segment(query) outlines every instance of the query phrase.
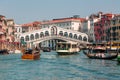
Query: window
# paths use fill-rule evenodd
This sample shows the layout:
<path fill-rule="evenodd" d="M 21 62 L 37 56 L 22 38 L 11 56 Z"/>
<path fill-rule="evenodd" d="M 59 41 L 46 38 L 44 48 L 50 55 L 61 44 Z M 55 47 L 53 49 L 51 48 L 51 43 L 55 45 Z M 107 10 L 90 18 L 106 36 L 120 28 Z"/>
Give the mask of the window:
<path fill-rule="evenodd" d="M 21 42 L 24 42 L 24 37 L 21 37 Z"/>
<path fill-rule="evenodd" d="M 26 41 L 29 41 L 29 37 L 28 34 L 25 38 Z"/>
<path fill-rule="evenodd" d="M 34 36 L 35 35 L 31 34 L 30 39 L 33 40 L 34 40 Z"/>
<path fill-rule="evenodd" d="M 38 39 L 39 38 L 39 34 L 37 32 L 35 35 L 35 39 Z"/>
<path fill-rule="evenodd" d="M 77 34 L 74 34 L 74 38 L 77 39 Z"/>
<path fill-rule="evenodd" d="M 73 35 L 71 34 L 73 33 L 69 33 L 69 36 L 71 39 Z"/>
<path fill-rule="evenodd" d="M 83 41 L 87 41 L 87 38 L 85 37 L 84 36 Z"/>
<path fill-rule="evenodd" d="M 45 31 L 45 36 L 49 36 L 49 32 L 47 31 Z"/>
<path fill-rule="evenodd" d="M 40 34 L 40 37 L 44 37 L 44 33 L 42 31 Z"/>
<path fill-rule="evenodd" d="M 63 36 L 63 31 L 61 31 L 60 30 L 59 35 Z"/>
<path fill-rule="evenodd" d="M 80 40 L 82 40 L 82 38 L 80 34 L 78 38 Z"/>
<path fill-rule="evenodd" d="M 68 33 L 66 31 L 64 34 L 65 37 L 68 37 Z"/>

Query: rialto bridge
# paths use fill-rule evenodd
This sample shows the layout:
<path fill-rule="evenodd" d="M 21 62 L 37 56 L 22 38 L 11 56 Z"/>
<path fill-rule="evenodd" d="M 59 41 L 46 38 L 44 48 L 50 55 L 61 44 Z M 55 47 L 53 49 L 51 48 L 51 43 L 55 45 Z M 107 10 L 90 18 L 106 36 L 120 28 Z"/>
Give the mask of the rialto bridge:
<path fill-rule="evenodd" d="M 26 42 L 29 47 L 35 46 L 39 46 L 37 45 L 40 44 L 45 47 L 51 47 L 52 44 L 52 47 L 55 46 L 56 41 L 61 41 L 59 40 L 65 41 L 69 41 L 78 42 L 78 44 L 84 44 L 88 43 L 88 36 L 87 34 L 72 30 L 70 30 L 54 26 L 53 27 L 45 28 L 44 28 L 37 30 L 29 32 L 23 33 L 20 37 L 21 42 Z"/>

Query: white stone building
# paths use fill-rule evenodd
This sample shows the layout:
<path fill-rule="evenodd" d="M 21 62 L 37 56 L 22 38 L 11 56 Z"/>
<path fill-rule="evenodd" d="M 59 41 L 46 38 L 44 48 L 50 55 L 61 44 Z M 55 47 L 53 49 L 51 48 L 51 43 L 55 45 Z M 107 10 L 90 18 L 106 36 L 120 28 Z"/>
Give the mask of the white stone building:
<path fill-rule="evenodd" d="M 47 21 L 45 21 L 41 22 L 42 29 L 43 28 L 50 27 L 51 26 L 55 26 L 67 29 L 69 29 L 77 31 L 82 31 L 80 30 L 81 28 L 81 23 L 86 19 L 82 18 L 77 18 L 71 17 L 69 18 L 63 18 L 55 19 Z"/>
<path fill-rule="evenodd" d="M 15 24 L 15 41 L 20 41 L 20 36 L 22 33 L 22 25 L 19 25 Z"/>
<path fill-rule="evenodd" d="M 83 32 L 87 34 L 88 34 L 89 38 L 90 43 L 91 42 L 94 42 L 95 41 L 94 28 L 94 23 L 99 21 L 101 18 L 102 12 L 97 13 L 99 14 L 92 14 L 88 17 L 86 17 L 86 19 L 82 24 L 82 30 L 81 28 L 82 32 Z"/>

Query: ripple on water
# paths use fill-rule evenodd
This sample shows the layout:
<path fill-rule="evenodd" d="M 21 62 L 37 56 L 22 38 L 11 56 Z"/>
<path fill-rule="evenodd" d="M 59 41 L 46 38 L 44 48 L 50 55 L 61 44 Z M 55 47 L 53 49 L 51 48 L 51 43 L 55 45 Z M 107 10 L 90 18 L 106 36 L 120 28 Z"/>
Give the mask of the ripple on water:
<path fill-rule="evenodd" d="M 47 52 L 45 53 L 41 53 L 40 60 L 34 60 L 36 61 L 30 60 L 21 60 L 21 54 L 16 54 L 4 55 L 0 55 L 0 80 L 119 80 L 120 78 L 120 66 L 119 64 L 118 66 L 116 61 L 108 60 L 103 60 L 91 59 L 87 58 L 81 51 L 79 54 L 75 55 L 63 56 L 59 56 L 54 52 L 47 53 Z"/>

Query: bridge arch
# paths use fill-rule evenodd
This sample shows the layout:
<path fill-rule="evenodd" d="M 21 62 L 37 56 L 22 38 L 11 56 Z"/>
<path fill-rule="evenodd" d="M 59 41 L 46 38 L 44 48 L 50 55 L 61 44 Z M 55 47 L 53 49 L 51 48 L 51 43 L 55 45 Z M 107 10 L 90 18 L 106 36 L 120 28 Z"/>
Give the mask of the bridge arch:
<path fill-rule="evenodd" d="M 59 31 L 59 35 L 63 36 L 63 31 Z"/>
<path fill-rule="evenodd" d="M 64 36 L 67 37 L 68 37 L 68 33 L 66 32 L 64 32 Z"/>
<path fill-rule="evenodd" d="M 49 36 L 49 32 L 47 31 L 45 31 L 45 36 Z"/>
<path fill-rule="evenodd" d="M 43 36 L 44 38 L 44 33 L 42 31 L 40 34 L 41 39 Z"/>
<path fill-rule="evenodd" d="M 74 34 L 74 38 L 77 39 L 77 34 Z"/>
<path fill-rule="evenodd" d="M 30 36 L 30 40 L 34 40 L 34 35 L 32 33 Z"/>
<path fill-rule="evenodd" d="M 26 41 L 29 41 L 29 37 L 28 34 L 25 38 Z"/>
<path fill-rule="evenodd" d="M 71 33 L 69 33 L 69 37 L 72 38 L 73 36 L 73 34 Z"/>
<path fill-rule="evenodd" d="M 39 39 L 39 33 L 36 33 L 35 35 L 35 39 Z"/>
<path fill-rule="evenodd" d="M 84 35 L 83 41 L 87 41 L 86 35 L 85 37 Z"/>
<path fill-rule="evenodd" d="M 82 36 L 80 34 L 78 38 L 80 40 L 82 40 Z"/>

